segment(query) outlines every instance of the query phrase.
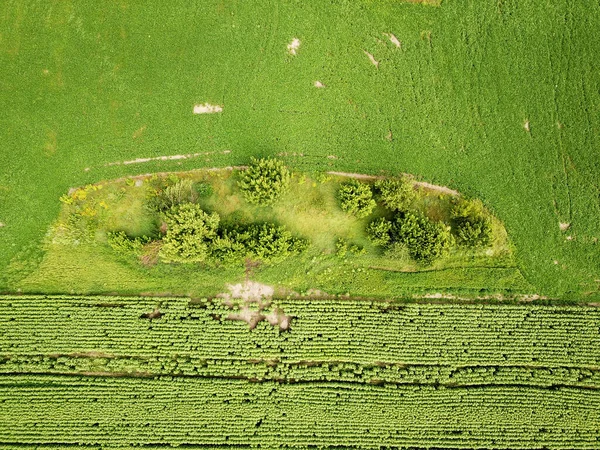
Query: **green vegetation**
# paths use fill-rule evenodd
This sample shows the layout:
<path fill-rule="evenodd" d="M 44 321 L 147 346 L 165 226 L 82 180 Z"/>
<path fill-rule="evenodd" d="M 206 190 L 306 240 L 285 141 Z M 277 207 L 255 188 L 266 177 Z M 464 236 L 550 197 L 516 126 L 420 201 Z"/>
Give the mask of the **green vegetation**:
<path fill-rule="evenodd" d="M 340 187 L 338 195 L 339 195 L 340 205 L 342 210 L 358 218 L 363 218 L 369 216 L 372 212 L 376 205 L 370 185 L 355 180 L 351 180 L 342 184 Z"/>
<path fill-rule="evenodd" d="M 411 182 L 403 177 L 398 179 L 383 179 L 375 181 L 375 187 L 379 194 L 382 203 L 389 209 L 395 211 L 409 210 L 416 196 L 415 191 Z"/>
<path fill-rule="evenodd" d="M 160 442 L 166 445 L 257 444 L 277 446 L 344 445 L 355 447 L 401 446 L 455 448 L 487 447 L 492 439 L 496 448 L 574 448 L 594 448 L 598 438 L 600 336 L 596 333 L 600 312 L 597 308 L 545 306 L 418 304 L 337 300 L 274 300 L 266 314 L 278 309 L 293 317 L 290 331 L 281 331 L 264 321 L 251 331 L 246 323 L 226 319 L 242 305 L 228 306 L 217 301 L 158 298 L 20 296 L 1 298 L 0 323 L 7 332 L 0 336 L 0 397 L 5 407 L 0 410 L 0 435 L 33 444 L 128 445 Z M 234 422 L 214 420 L 219 417 L 238 417 Z M 33 423 L 37 423 L 35 437 L 29 434 Z"/>
<path fill-rule="evenodd" d="M 164 214 L 166 230 L 159 253 L 160 258 L 166 262 L 178 262 L 187 263 L 204 261 L 208 257 L 212 240 L 216 237 L 220 218 L 217 213 L 207 214 L 198 205 L 191 203 L 184 203 L 173 207 Z"/>
<path fill-rule="evenodd" d="M 272 204 L 281 197 L 281 195 L 289 189 L 291 175 L 284 162 L 277 159 L 260 159 L 252 158 L 251 162 L 247 169 L 242 172 L 240 180 L 238 184 L 248 202 L 264 206 Z"/>
<path fill-rule="evenodd" d="M 588 301 L 600 297 L 597 281 L 600 262 L 598 248 L 600 207 L 597 188 L 600 119 L 589 105 L 599 104 L 598 73 L 592 63 L 600 50 L 600 43 L 589 38 L 589 30 L 600 28 L 600 7 L 583 2 L 554 1 L 550 7 L 539 0 L 471 5 L 463 1 L 449 1 L 436 8 L 393 1 L 373 2 L 343 0 L 336 4 L 255 1 L 224 5 L 218 0 L 206 0 L 201 7 L 178 0 L 142 10 L 129 1 L 107 4 L 62 2 L 58 5 L 38 1 L 8 3 L 0 20 L 2 43 L 0 73 L 7 99 L 0 129 L 4 165 L 0 171 L 0 272 L 0 290 L 18 290 L 16 279 L 34 271 L 43 258 L 42 240 L 61 208 L 56 199 L 73 187 L 128 175 L 247 164 L 250 157 L 282 155 L 290 167 L 310 172 L 329 170 L 394 175 L 402 171 L 481 199 L 505 225 L 516 250 L 516 265 L 533 292 L 548 296 Z M 222 114 L 192 115 L 194 103 L 223 104 Z M 302 42 L 296 56 L 288 55 L 285 47 L 295 36 Z M 393 33 L 402 46 L 397 48 L 383 33 Z M 380 63 L 377 69 L 363 51 L 369 52 Z M 157 159 L 139 163 L 113 164 L 145 158 Z M 158 158 L 199 154 L 185 159 Z M 427 284 L 440 290 L 449 283 Z M 327 88 L 314 88 L 315 79 Z M 571 225 L 564 232 L 558 223 Z"/>
<path fill-rule="evenodd" d="M 0 292 L 21 293 L 0 299 L 0 449 L 147 447 L 232 448 L 599 448 L 600 428 L 598 313 L 600 294 L 599 220 L 600 76 L 596 62 L 600 43 L 589 30 L 600 29 L 600 3 L 587 1 L 341 0 L 226 2 L 222 0 L 151 2 L 61 2 L 6 0 L 0 15 L 0 76 L 3 108 L 0 118 Z M 227 285 L 249 279 L 269 283 L 284 300 L 226 304 L 215 298 Z M 340 209 L 339 187 L 349 181 L 340 172 L 363 174 L 348 202 L 351 215 Z M 29 297 L 32 292 L 137 295 L 145 297 Z M 194 212 L 194 225 L 168 226 L 182 207 Z M 195 114 L 202 104 L 218 105 L 221 113 Z M 257 157 L 245 173 L 213 169 L 237 168 Z M 423 301 L 462 304 L 408 304 L 423 295 Z"/>
<path fill-rule="evenodd" d="M 411 257 L 420 262 L 429 263 L 438 258 L 448 253 L 451 243 L 451 236 L 448 227 L 441 223 L 431 221 L 426 218 L 420 217 L 410 213 L 406 212 L 398 215 L 395 220 L 391 228 L 391 242 L 402 244 L 406 246 Z"/>
<path fill-rule="evenodd" d="M 371 215 L 378 218 L 370 221 L 344 212 L 339 202 L 339 192 L 349 188 L 371 194 L 371 181 L 355 182 L 347 177 L 291 173 L 287 192 L 274 205 L 255 205 L 244 201 L 245 191 L 237 184 L 247 170 L 214 170 L 153 175 L 109 181 L 72 190 L 70 195 L 63 196 L 63 210 L 46 237 L 47 254 L 41 266 L 16 285 L 23 291 L 98 293 L 120 292 L 136 294 L 153 291 L 199 296 L 214 295 L 213 289 L 239 279 L 250 267 L 254 279 L 298 292 L 320 289 L 330 293 L 393 299 L 414 292 L 415 286 L 437 286 L 422 280 L 442 277 L 444 285 L 458 289 L 468 296 L 499 294 L 509 297 L 530 292 L 514 264 L 511 249 L 502 225 L 481 204 L 454 196 L 441 196 L 435 191 L 426 191 L 411 183 L 411 208 L 403 212 L 390 211 L 379 197 L 369 200 Z M 481 247 L 456 246 L 449 230 L 458 204 L 477 204 L 477 214 L 495 225 L 492 245 Z M 479 278 L 476 287 L 463 282 L 473 283 L 471 269 L 486 266 L 487 278 Z M 393 188 L 409 182 L 388 179 L 385 185 Z M 69 267 L 70 278 L 64 277 L 60 267 Z M 96 261 L 92 267 L 85 261 L 91 257 Z M 423 279 L 415 277 L 415 272 L 423 273 Z"/>

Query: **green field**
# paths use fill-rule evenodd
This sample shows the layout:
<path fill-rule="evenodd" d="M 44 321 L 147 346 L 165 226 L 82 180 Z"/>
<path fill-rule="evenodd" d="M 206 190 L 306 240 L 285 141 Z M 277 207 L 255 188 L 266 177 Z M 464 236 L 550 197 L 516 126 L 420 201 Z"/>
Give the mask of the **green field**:
<path fill-rule="evenodd" d="M 600 7 L 592 1 L 469 2 L 453 0 L 437 8 L 394 1 L 340 1 L 328 5 L 317 2 L 273 1 L 234 2 L 208 1 L 194 7 L 182 2 L 148 7 L 136 2 L 121 1 L 100 6 L 86 2 L 5 2 L 0 15 L 0 76 L 5 104 L 0 124 L 3 159 L 0 181 L 0 259 L 4 290 L 15 289 L 6 269 L 12 260 L 18 274 L 34 270 L 42 256 L 38 245 L 59 210 L 58 198 L 71 187 L 123 175 L 247 163 L 249 155 L 282 155 L 291 166 L 308 170 L 341 170 L 376 174 L 407 172 L 482 199 L 505 224 L 516 247 L 518 269 L 538 294 L 577 300 L 597 298 L 600 260 L 597 243 L 600 211 L 598 178 L 599 74 L 594 63 L 600 44 L 589 36 L 600 24 Z M 109 166 L 105 164 L 142 158 L 201 153 L 190 159 Z M 224 105 L 222 114 L 192 115 L 193 105 L 206 102 Z M 286 47 L 295 36 L 302 41 L 296 56 L 288 55 Z M 393 33 L 403 45 L 399 49 L 381 33 Z M 380 64 L 376 69 L 364 52 L 370 52 Z M 560 222 L 571 224 L 565 233 L 558 228 Z M 312 84 L 317 80 L 327 86 L 318 90 Z"/>
<path fill-rule="evenodd" d="M 76 1 L 6 0 L 0 6 L 0 412 L 0 450 L 133 448 L 233 449 L 237 448 L 600 449 L 600 84 L 599 56 L 600 3 L 596 0 L 432 0 L 330 0 Z M 313 245 L 306 253 L 272 265 L 142 264 L 144 259 L 118 256 L 107 244 L 107 231 L 124 230 L 132 236 L 155 234 L 158 223 L 134 191 L 158 173 L 165 177 L 247 165 L 253 157 L 276 157 L 312 182 L 293 184 L 287 198 L 270 212 L 251 207 L 227 192 L 227 179 L 201 207 L 218 211 L 228 219 L 283 221 L 298 236 L 310 235 Z M 390 177 L 407 174 L 483 202 L 498 231 L 492 253 L 455 252 L 427 267 L 368 248 L 363 222 L 344 216 L 334 200 L 340 179 L 324 181 L 329 171 Z M 92 240 L 64 246 L 55 230 L 71 214 L 65 198 L 102 183 L 107 211 Z M 335 259 L 334 253 L 339 236 L 365 247 L 365 254 Z M 308 207 L 301 218 L 292 212 L 317 191 L 329 200 L 321 205 L 329 216 Z M 197 114 L 218 105 L 223 111 Z"/>
<path fill-rule="evenodd" d="M 379 448 L 383 446 L 429 448 L 597 448 L 600 428 L 599 310 L 592 307 L 393 304 L 378 302 L 322 300 L 274 300 L 273 305 L 293 317 L 290 330 L 283 332 L 263 321 L 251 332 L 245 323 L 226 319 L 229 308 L 204 300 L 109 297 L 22 297 L 2 297 L 0 324 L 7 331 L 0 339 L 0 443 L 57 444 L 96 446 L 163 445 L 250 447 L 326 447 Z M 157 308 L 163 315 L 155 320 L 141 317 Z"/>

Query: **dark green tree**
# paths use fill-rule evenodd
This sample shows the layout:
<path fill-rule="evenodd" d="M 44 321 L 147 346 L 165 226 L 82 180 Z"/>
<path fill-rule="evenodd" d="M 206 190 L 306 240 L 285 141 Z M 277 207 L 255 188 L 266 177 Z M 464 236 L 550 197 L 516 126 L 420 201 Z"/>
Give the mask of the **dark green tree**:
<path fill-rule="evenodd" d="M 438 258 L 446 254 L 451 246 L 452 240 L 449 227 L 440 222 L 433 222 L 426 218 L 406 212 L 398 215 L 392 229 L 392 241 L 401 243 L 405 245 L 411 257 L 418 262 L 425 264 L 429 264 Z"/>
<path fill-rule="evenodd" d="M 405 210 L 411 206 L 416 197 L 416 193 L 411 182 L 405 177 L 397 179 L 383 179 L 375 181 L 375 188 L 378 194 L 380 200 L 388 209 L 396 211 Z"/>

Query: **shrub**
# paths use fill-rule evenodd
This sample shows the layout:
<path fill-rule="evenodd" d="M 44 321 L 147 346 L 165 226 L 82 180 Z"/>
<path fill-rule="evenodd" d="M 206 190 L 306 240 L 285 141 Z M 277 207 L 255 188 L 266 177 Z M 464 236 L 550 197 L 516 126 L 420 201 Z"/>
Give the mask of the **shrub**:
<path fill-rule="evenodd" d="M 230 235 L 235 244 L 235 248 L 243 249 L 241 252 L 242 259 L 247 258 L 255 259 L 264 262 L 275 262 L 280 261 L 290 256 L 303 252 L 308 246 L 308 242 L 302 239 L 294 238 L 291 233 L 285 227 L 272 224 L 253 224 L 243 228 L 236 228 Z"/>
<path fill-rule="evenodd" d="M 145 236 L 143 237 L 130 238 L 124 231 L 120 231 L 116 232 L 107 232 L 107 242 L 112 249 L 118 253 L 126 256 L 133 255 L 141 255 L 144 245 L 150 241 L 150 238 Z"/>
<path fill-rule="evenodd" d="M 493 231 L 491 219 L 486 215 L 483 206 L 481 202 L 472 200 L 460 200 L 453 206 L 451 214 L 456 237 L 459 244 L 470 247 L 487 247 L 492 243 Z"/>
<path fill-rule="evenodd" d="M 338 238 L 335 245 L 336 249 L 336 256 L 340 258 L 344 258 L 346 255 L 348 251 L 348 243 L 346 239 L 342 238 Z"/>
<path fill-rule="evenodd" d="M 154 208 L 160 212 L 166 211 L 177 205 L 185 203 L 193 203 L 197 198 L 197 192 L 194 188 L 194 183 L 189 179 L 178 179 L 174 184 L 170 185 L 159 191 L 151 203 Z"/>
<path fill-rule="evenodd" d="M 376 205 L 370 185 L 354 180 L 341 184 L 338 194 L 342 210 L 359 218 L 367 217 L 372 212 Z"/>
<path fill-rule="evenodd" d="M 238 185 L 243 193 L 245 198 L 249 203 L 261 205 L 272 205 L 283 193 L 289 189 L 291 174 L 283 162 L 279 160 L 271 158 L 262 158 L 260 159 L 252 158 L 251 163 L 247 169 L 242 172 Z"/>
<path fill-rule="evenodd" d="M 416 197 L 416 193 L 411 183 L 405 177 L 400 179 L 387 179 L 377 180 L 375 183 L 375 187 L 379 195 L 381 201 L 389 210 L 407 210 L 411 205 Z"/>
<path fill-rule="evenodd" d="M 391 240 L 391 236 L 390 234 L 392 227 L 392 222 L 384 218 L 380 218 L 373 221 L 368 225 L 366 229 L 368 238 L 374 245 L 381 246 L 385 246 L 389 244 Z"/>
<path fill-rule="evenodd" d="M 210 215 L 202 210 L 197 204 L 185 203 L 171 207 L 163 216 L 167 225 L 167 229 L 159 255 L 164 262 L 177 262 L 186 263 L 203 261 L 208 257 L 211 243 L 216 236 L 220 218 L 216 213 Z"/>
<path fill-rule="evenodd" d="M 428 264 L 447 253 L 451 244 L 451 235 L 447 226 L 440 222 L 433 222 L 425 218 L 407 212 L 399 215 L 396 220 L 392 229 L 392 239 L 405 245 L 411 257 L 415 260 L 421 263 Z"/>

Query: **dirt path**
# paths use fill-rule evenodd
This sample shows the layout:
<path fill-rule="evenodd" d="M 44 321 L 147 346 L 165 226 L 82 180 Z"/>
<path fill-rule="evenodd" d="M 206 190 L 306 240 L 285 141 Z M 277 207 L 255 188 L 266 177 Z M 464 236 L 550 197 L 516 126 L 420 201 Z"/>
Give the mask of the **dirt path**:
<path fill-rule="evenodd" d="M 429 183 L 416 181 L 418 182 L 413 182 L 414 186 L 437 192 L 449 195 L 455 196 L 459 196 L 461 194 L 457 191 L 449 188 L 445 186 L 436 185 Z M 387 178 L 388 177 L 353 173 L 330 171 L 326 173 L 333 175 L 358 179 L 374 180 Z M 407 176 L 410 174 L 402 174 Z"/>

